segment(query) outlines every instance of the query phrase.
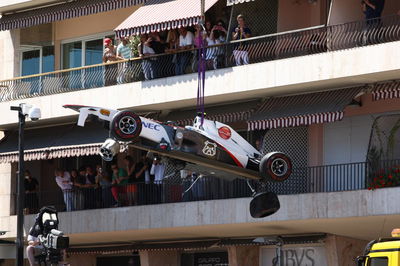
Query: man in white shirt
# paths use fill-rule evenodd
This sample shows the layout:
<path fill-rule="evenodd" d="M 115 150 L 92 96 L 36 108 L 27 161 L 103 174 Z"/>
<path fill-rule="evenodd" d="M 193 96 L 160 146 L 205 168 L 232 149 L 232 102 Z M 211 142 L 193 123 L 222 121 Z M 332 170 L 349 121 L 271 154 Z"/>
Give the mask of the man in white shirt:
<path fill-rule="evenodd" d="M 35 265 L 35 256 L 40 255 L 42 251 L 43 247 L 40 243 L 37 237 L 38 236 L 32 235 L 31 232 L 28 236 L 27 241 L 28 241 L 28 245 L 26 249 L 28 260 L 31 266 Z"/>
<path fill-rule="evenodd" d="M 154 175 L 154 182 L 155 202 L 153 203 L 161 203 L 163 198 L 163 185 L 162 187 L 165 169 L 165 166 L 158 157 L 155 157 L 150 171 L 150 175 Z"/>
<path fill-rule="evenodd" d="M 180 35 L 179 38 L 179 42 L 178 49 L 181 50 L 185 50 L 193 48 L 194 44 L 194 34 L 186 29 L 186 28 L 183 27 L 178 30 Z M 184 74 L 187 66 L 190 60 L 191 56 L 190 52 L 181 52 L 177 54 L 177 61 L 175 69 L 175 74 L 178 75 Z"/>
<path fill-rule="evenodd" d="M 157 184 L 162 184 L 162 181 L 164 177 L 165 166 L 158 157 L 154 158 L 152 166 L 150 171 L 150 175 L 154 175 L 155 176 L 154 183 Z"/>
<path fill-rule="evenodd" d="M 58 186 L 59 186 L 63 193 L 64 202 L 66 206 L 66 211 L 72 211 L 74 210 L 73 203 L 73 193 L 72 189 L 73 183 L 71 182 L 71 178 L 69 172 L 61 170 L 62 169 L 57 169 L 55 172 L 55 179 Z"/>

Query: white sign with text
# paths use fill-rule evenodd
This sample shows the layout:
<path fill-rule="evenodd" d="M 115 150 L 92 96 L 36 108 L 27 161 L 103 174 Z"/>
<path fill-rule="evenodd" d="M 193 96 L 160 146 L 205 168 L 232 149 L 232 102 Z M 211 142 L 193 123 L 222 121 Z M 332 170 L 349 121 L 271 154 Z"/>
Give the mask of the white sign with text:
<path fill-rule="evenodd" d="M 325 247 L 321 246 L 311 246 L 307 247 L 303 246 L 301 247 L 291 247 L 283 248 L 282 253 L 283 265 L 288 266 L 314 266 L 327 265 L 327 261 Z M 261 262 L 260 266 L 279 266 L 276 254 L 276 249 L 271 247 L 266 248 L 261 248 Z"/>
<path fill-rule="evenodd" d="M 231 6 L 235 4 L 250 2 L 255 1 L 253 0 L 227 0 L 227 6 Z"/>

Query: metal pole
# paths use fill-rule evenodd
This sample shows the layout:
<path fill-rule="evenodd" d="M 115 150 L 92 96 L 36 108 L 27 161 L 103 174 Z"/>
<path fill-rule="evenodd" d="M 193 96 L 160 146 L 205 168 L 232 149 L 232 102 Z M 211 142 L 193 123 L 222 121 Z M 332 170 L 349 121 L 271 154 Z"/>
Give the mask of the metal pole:
<path fill-rule="evenodd" d="M 24 266 L 24 230 L 23 226 L 24 222 L 24 216 L 23 211 L 25 194 L 24 181 L 24 134 L 25 116 L 22 112 L 22 107 L 21 105 L 18 107 L 12 107 L 9 109 L 13 110 L 18 111 L 19 123 L 19 140 L 18 144 L 19 150 L 19 161 L 18 165 L 17 186 L 17 227 L 16 250 L 16 261 L 15 266 Z"/>
<path fill-rule="evenodd" d="M 202 24 L 205 24 L 205 0 L 201 0 L 201 16 Z"/>

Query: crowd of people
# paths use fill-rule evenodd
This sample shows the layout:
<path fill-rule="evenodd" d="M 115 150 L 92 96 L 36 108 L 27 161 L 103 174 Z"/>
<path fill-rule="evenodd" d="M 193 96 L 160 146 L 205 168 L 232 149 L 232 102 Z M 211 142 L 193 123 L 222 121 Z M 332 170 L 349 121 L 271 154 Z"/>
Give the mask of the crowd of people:
<path fill-rule="evenodd" d="M 127 59 L 134 57 L 133 50 L 137 50 L 139 58 L 142 58 L 141 63 L 142 72 L 145 80 L 149 80 L 167 75 L 178 75 L 186 73 L 189 66 L 193 71 L 197 71 L 197 67 L 200 54 L 199 48 L 206 47 L 205 58 L 207 69 L 216 69 L 224 66 L 225 60 L 225 51 L 223 47 L 218 45 L 227 42 L 228 38 L 235 40 L 240 40 L 251 37 L 251 29 L 246 25 L 244 15 L 237 15 L 237 25 L 230 34 L 227 30 L 225 24 L 222 20 L 217 21 L 214 26 L 209 20 L 205 23 L 204 27 L 197 25 L 193 27 L 183 27 L 163 32 L 155 32 L 140 35 L 140 41 L 136 47 L 131 47 L 129 37 L 121 37 L 118 46 L 114 46 L 112 38 L 105 38 L 104 43 L 103 63 L 107 63 Z M 106 65 L 105 77 L 106 85 L 118 84 L 128 82 L 131 78 L 133 66 L 128 62 L 116 65 L 112 64 Z M 242 43 L 234 44 L 233 54 L 235 59 L 236 65 L 248 64 L 249 60 L 248 53 Z M 165 56 L 159 58 L 160 53 Z"/>
<path fill-rule="evenodd" d="M 110 169 L 103 169 L 99 163 L 95 168 L 88 166 L 70 170 L 58 169 L 55 172 L 55 180 L 62 192 L 65 205 L 66 211 L 72 211 L 76 210 L 111 207 L 140 205 L 152 203 L 158 203 L 161 199 L 161 190 L 159 187 L 164 177 L 165 166 L 158 157 L 154 158 L 153 162 L 149 161 L 144 153 L 136 163 L 130 155 L 126 156 L 123 161 L 123 166 L 119 166 L 117 162 L 111 163 Z"/>
<path fill-rule="evenodd" d="M 52 205 L 57 205 L 60 210 L 70 211 L 113 207 L 143 205 L 187 201 L 249 196 L 249 191 L 245 190 L 248 186 L 239 179 L 230 182 L 213 177 L 203 176 L 188 170 L 173 171 L 166 172 L 166 162 L 156 155 L 150 160 L 145 153 L 136 161 L 130 156 L 125 156 L 120 165 L 115 161 L 104 168 L 99 163 L 95 167 L 89 166 L 83 166 L 78 169 L 65 170 L 60 168 L 54 171 L 54 181 L 60 189 L 50 193 L 46 192 L 42 193 L 41 204 L 50 200 Z M 39 184 L 36 178 L 32 177 L 31 172 L 25 171 L 25 214 L 31 214 L 36 213 L 40 207 L 38 196 Z M 59 198 L 60 191 L 63 198 L 63 204 L 54 204 L 55 197 Z M 179 183 L 175 178 L 179 176 Z"/>

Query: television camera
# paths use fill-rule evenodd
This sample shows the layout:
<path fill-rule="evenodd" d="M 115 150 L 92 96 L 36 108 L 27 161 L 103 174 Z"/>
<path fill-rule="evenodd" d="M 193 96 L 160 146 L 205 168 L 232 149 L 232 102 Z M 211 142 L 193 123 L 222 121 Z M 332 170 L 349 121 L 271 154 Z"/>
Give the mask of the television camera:
<path fill-rule="evenodd" d="M 38 261 L 40 265 L 50 263 L 50 265 L 58 265 L 62 258 L 61 250 L 65 249 L 69 247 L 69 237 L 64 236 L 63 232 L 58 230 L 59 221 L 57 211 L 53 206 L 47 206 L 40 209 L 40 212 L 36 216 L 35 225 L 31 229 L 29 233 L 31 235 L 37 237 L 40 243 L 43 247 L 43 251 L 41 255 L 37 256 Z"/>

